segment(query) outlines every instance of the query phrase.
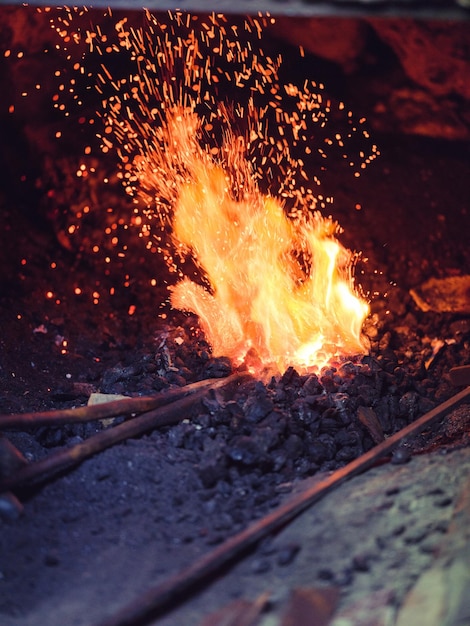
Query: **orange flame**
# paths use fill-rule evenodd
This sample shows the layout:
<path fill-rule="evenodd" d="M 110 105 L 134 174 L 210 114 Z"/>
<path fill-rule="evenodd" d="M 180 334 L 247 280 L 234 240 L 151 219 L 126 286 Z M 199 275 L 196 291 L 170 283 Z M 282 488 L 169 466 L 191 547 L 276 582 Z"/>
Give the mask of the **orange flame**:
<path fill-rule="evenodd" d="M 287 217 L 281 203 L 273 197 L 263 195 L 257 187 L 248 160 L 243 158 L 242 140 L 228 137 L 223 149 L 224 162 L 217 162 L 198 141 L 199 121 L 194 113 L 181 110 L 171 115 L 163 131 L 166 135 L 165 150 L 148 155 L 141 165 L 146 171 L 166 171 L 165 181 L 171 181 L 175 200 L 172 224 L 174 242 L 182 255 L 191 254 L 208 279 L 209 290 L 186 277 L 172 289 L 171 302 L 173 307 L 196 313 L 216 356 L 225 355 L 240 363 L 250 350 L 255 350 L 264 365 L 276 365 L 281 372 L 291 365 L 301 369 L 320 367 L 335 357 L 346 354 L 363 354 L 366 349 L 361 333 L 362 324 L 369 311 L 368 305 L 355 293 L 351 271 L 353 255 L 336 240 L 339 225 L 316 212 L 305 212 L 294 218 Z M 184 159 L 184 174 L 175 175 L 175 160 Z M 234 178 L 244 181 L 243 193 L 234 193 Z"/>
<path fill-rule="evenodd" d="M 323 86 L 307 79 L 301 87 L 281 82 L 282 57 L 264 53 L 261 33 L 275 21 L 268 15 L 232 22 L 222 14 L 200 17 L 177 11 L 164 18 L 146 12 L 141 28 L 130 25 L 127 18 L 115 22 L 109 11 L 114 36 L 97 28 L 85 41 L 101 62 L 96 87 L 102 99 L 104 132 L 98 133 L 104 153 L 114 148 L 121 161 L 120 175 L 126 191 L 135 199 L 140 231 L 148 249 L 162 253 L 171 272 L 179 272 L 183 280 L 172 288 L 171 303 L 175 307 L 197 313 L 215 355 L 225 355 L 240 363 L 250 351 L 255 351 L 262 365 L 276 365 L 280 371 L 291 365 L 299 369 L 319 368 L 338 357 L 365 353 L 366 346 L 360 332 L 369 308 L 355 290 L 351 271 L 356 257 L 337 242 L 338 224 L 318 213 L 333 199 L 314 193 L 320 182 L 311 165 L 312 157 L 326 159 L 329 146 L 338 146 L 356 176 L 380 154 L 375 145 L 358 153 L 359 158 L 347 154 L 347 142 L 358 133 L 368 143 L 368 132 L 340 102 L 337 111 L 345 113 L 346 128 L 325 137 L 333 103 L 322 94 Z M 171 227 L 173 244 L 182 258 L 191 255 L 207 282 L 205 287 L 185 277 L 166 238 L 159 234 Z M 114 62 L 112 72 L 102 60 L 113 54 L 122 54 L 131 71 Z M 60 36 L 69 36 L 70 10 L 57 27 Z"/>

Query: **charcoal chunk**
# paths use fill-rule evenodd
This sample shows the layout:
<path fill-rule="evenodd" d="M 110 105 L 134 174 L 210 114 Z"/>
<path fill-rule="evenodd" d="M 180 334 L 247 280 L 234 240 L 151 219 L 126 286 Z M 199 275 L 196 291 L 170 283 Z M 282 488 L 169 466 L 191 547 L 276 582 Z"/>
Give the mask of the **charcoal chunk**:
<path fill-rule="evenodd" d="M 232 365 L 230 359 L 227 357 L 218 357 L 210 360 L 206 365 L 204 371 L 204 375 L 209 378 L 222 378 L 227 376 L 232 373 Z"/>
<path fill-rule="evenodd" d="M 269 414 L 273 410 L 274 406 L 270 398 L 267 397 L 266 392 L 259 392 L 254 396 L 250 396 L 243 407 L 246 418 L 249 422 L 259 422 Z"/>
<path fill-rule="evenodd" d="M 318 437 L 315 441 L 308 445 L 309 454 L 314 462 L 320 464 L 326 461 L 329 461 L 333 459 L 336 453 L 336 446 L 332 437 L 328 435 L 324 434 Z"/>
<path fill-rule="evenodd" d="M 258 464 L 264 456 L 264 453 L 259 444 L 254 438 L 246 436 L 240 436 L 233 439 L 230 445 L 227 449 L 227 454 L 231 460 L 246 466 L 254 466 Z"/>
<path fill-rule="evenodd" d="M 315 375 L 310 375 L 307 379 L 302 387 L 302 391 L 303 395 L 313 395 L 321 393 L 322 389 L 322 386 L 317 376 Z"/>

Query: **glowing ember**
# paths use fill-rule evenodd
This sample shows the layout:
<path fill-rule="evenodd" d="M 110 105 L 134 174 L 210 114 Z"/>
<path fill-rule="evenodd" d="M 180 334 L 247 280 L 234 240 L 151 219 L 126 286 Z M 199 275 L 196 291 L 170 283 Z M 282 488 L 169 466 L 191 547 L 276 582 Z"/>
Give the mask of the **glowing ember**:
<path fill-rule="evenodd" d="M 366 352 L 360 329 L 369 309 L 353 288 L 352 269 L 356 257 L 337 242 L 338 225 L 319 211 L 333 201 L 313 192 L 321 183 L 315 174 L 313 156 L 326 158 L 329 145 L 342 149 L 365 120 L 355 125 L 352 114 L 347 114 L 348 131 L 317 139 L 327 124 L 333 106 L 314 82 L 306 82 L 301 88 L 280 81 L 281 57 L 272 58 L 260 48 L 261 33 L 273 20 L 268 16 L 231 24 L 221 14 L 204 19 L 178 12 L 161 19 L 147 13 L 144 26 L 132 28 L 125 18 L 114 24 L 116 42 L 99 28 L 86 34 L 86 42 L 95 54 L 121 54 L 132 69 L 117 76 L 101 61 L 96 88 L 102 94 L 104 131 L 101 137 L 104 152 L 115 148 L 122 161 L 121 176 L 128 193 L 136 198 L 136 210 L 141 234 L 164 255 L 169 267 L 182 278 L 171 290 L 171 306 L 196 313 L 215 354 L 228 356 L 239 363 L 253 349 L 263 364 L 275 364 L 281 371 L 290 365 L 302 368 L 320 367 L 341 356 Z M 375 145 L 368 156 L 361 150 L 359 167 L 349 155 L 343 154 L 356 174 L 378 155 Z M 188 257 L 192 258 L 200 272 L 198 283 L 184 275 Z M 62 27 L 55 27 L 62 37 L 74 40 L 79 36 Z M 160 233 L 170 228 L 171 238 Z"/>

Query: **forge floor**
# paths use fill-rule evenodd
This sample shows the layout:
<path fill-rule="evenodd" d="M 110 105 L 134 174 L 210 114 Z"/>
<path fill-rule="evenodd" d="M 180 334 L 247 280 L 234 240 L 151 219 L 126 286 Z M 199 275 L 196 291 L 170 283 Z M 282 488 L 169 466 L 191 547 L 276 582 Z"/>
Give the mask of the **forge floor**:
<path fill-rule="evenodd" d="M 467 624 L 469 615 L 466 591 L 470 577 L 469 541 L 470 501 L 470 447 L 459 446 L 414 456 L 406 465 L 386 464 L 372 469 L 335 490 L 307 510 L 276 535 L 267 537 L 259 546 L 173 605 L 172 609 L 143 623 L 164 625 L 223 625 L 238 615 L 238 623 L 275 626 L 311 624 L 312 615 L 332 612 L 331 626 L 424 623 L 438 626 Z M 129 445 L 103 453 L 99 462 L 87 461 L 75 472 L 46 487 L 26 503 L 23 519 L 3 527 L 3 541 L 9 543 L 2 554 L 2 622 L 5 626 L 74 625 L 97 624 L 133 601 L 149 588 L 188 565 L 215 546 L 202 537 L 191 537 L 191 514 L 180 504 L 159 517 L 158 488 L 153 492 L 137 479 L 151 460 L 141 446 Z M 248 621 L 246 607 L 264 597 L 267 602 L 255 621 Z M 321 478 L 322 474 L 294 485 L 297 493 Z M 470 423 L 469 405 L 458 410 L 460 418 Z M 178 469 L 168 470 L 161 481 L 173 482 Z M 306 594 L 307 601 L 296 600 L 296 593 Z M 113 492 L 112 503 L 104 491 Z"/>
<path fill-rule="evenodd" d="M 326 410 L 321 426 L 322 441 L 338 444 L 336 457 L 327 458 L 304 443 L 302 432 L 291 430 L 294 411 L 285 398 L 292 392 L 292 380 L 284 380 L 282 413 L 284 434 L 278 436 L 274 422 L 261 429 L 248 403 L 243 410 L 252 421 L 249 433 L 237 417 L 237 444 L 219 437 L 214 416 L 225 400 L 211 396 L 196 416 L 197 426 L 186 425 L 151 433 L 113 447 L 43 485 L 16 491 L 25 509 L 17 518 L 13 509 L 0 516 L 0 624 L 7 626 L 95 626 L 154 584 L 176 572 L 331 471 L 374 444 L 371 433 L 355 422 L 358 405 L 373 408 L 387 436 L 456 393 L 448 374 L 451 367 L 469 364 L 470 310 L 422 312 L 409 293 L 431 279 L 470 275 L 468 174 L 470 162 L 469 146 L 409 137 L 378 137 L 382 157 L 361 179 L 336 178 L 333 166 L 324 178 L 334 185 L 335 216 L 344 228 L 343 242 L 370 258 L 360 278 L 372 298 L 373 326 L 371 356 L 357 370 L 361 384 L 349 376 L 342 399 L 352 414 L 344 437 L 337 422 L 345 412 Z M 440 429 L 412 446 L 412 456 L 403 464 L 384 463 L 339 487 L 279 532 L 166 613 L 151 619 L 148 624 L 221 626 L 249 602 L 266 597 L 266 605 L 257 617 L 260 626 L 303 626 L 305 615 L 321 604 L 333 610 L 333 626 L 420 623 L 455 626 L 468 623 L 469 610 L 461 591 L 469 583 L 468 532 L 470 489 L 469 405 L 465 404 L 445 417 Z M 0 203 L 3 225 L 0 258 L 3 270 L 0 315 L 0 414 L 84 405 L 90 392 L 142 394 L 211 375 L 213 363 L 199 344 L 188 341 L 194 321 L 186 316 L 159 317 L 158 290 L 146 289 L 148 264 L 137 251 L 115 270 L 132 276 L 126 287 L 108 291 L 115 277 L 102 273 L 95 260 L 59 246 L 56 227 L 5 195 Z M 9 430 L 2 433 L 32 462 L 94 434 L 93 425 L 81 428 Z M 187 335 L 187 362 L 162 363 L 161 342 L 177 327 Z M 253 437 L 278 437 L 261 465 L 249 458 Z M 327 376 L 321 384 L 339 400 L 337 382 Z M 297 379 L 297 418 L 302 385 L 312 387 L 312 381 Z M 100 287 L 99 306 L 89 296 Z M 211 458 L 223 460 L 222 467 L 208 463 Z M 242 455 L 242 467 L 236 465 L 235 452 Z M 256 622 L 237 616 L 242 626 Z M 421 620 L 423 605 L 430 614 Z"/>
<path fill-rule="evenodd" d="M 327 623 L 331 626 L 381 625 L 394 624 L 405 626 L 417 623 L 454 625 L 468 623 L 470 616 L 466 594 L 470 580 L 470 548 L 468 524 L 470 520 L 470 449 L 466 447 L 452 452 L 441 451 L 414 457 L 409 464 L 398 466 L 390 464 L 376 468 L 342 486 L 306 511 L 275 536 L 269 538 L 259 548 L 213 582 L 209 587 L 155 623 L 169 626 L 176 624 L 221 624 L 243 608 L 242 600 L 255 602 L 266 595 L 268 604 L 255 623 L 261 626 L 280 626 L 295 624 Z M 332 618 L 325 618 L 331 608 Z M 306 488 L 308 481 L 298 489 Z"/>

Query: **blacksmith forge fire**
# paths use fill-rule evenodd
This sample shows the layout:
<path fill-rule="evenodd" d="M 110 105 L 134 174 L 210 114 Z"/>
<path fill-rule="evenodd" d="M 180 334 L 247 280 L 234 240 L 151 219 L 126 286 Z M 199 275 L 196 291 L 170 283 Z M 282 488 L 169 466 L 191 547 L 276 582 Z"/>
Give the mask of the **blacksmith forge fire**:
<path fill-rule="evenodd" d="M 466 24 L 452 23 L 452 38 L 444 26 L 405 20 L 299 20 L 262 15 L 236 16 L 54 8 L 2 7 L 0 82 L 3 88 L 0 209 L 3 223 L 1 317 L 0 414 L 84 406 L 93 393 L 144 396 L 175 390 L 197 381 L 249 372 L 240 384 L 208 393 L 181 416 L 181 421 L 112 447 L 40 488 L 23 487 L 2 502 L 0 622 L 10 626 L 97 622 L 130 600 L 153 579 L 160 579 L 273 509 L 298 481 L 340 468 L 454 394 L 449 370 L 468 363 L 470 332 L 469 307 L 468 182 L 470 123 L 465 112 L 470 96 L 461 77 L 469 70 L 463 51 L 470 49 Z M 4 435 L 30 463 L 123 422 L 122 416 L 110 424 L 103 421 L 5 430 Z M 331 580 L 347 593 L 352 581 L 337 571 Z M 433 80 L 420 43 L 435 53 Z M 102 573 L 91 582 L 89 573 L 99 562 Z M 429 433 L 428 448 L 444 441 Z"/>
<path fill-rule="evenodd" d="M 306 371 L 328 364 L 334 358 L 366 353 L 368 344 L 361 336 L 361 328 L 370 308 L 355 292 L 352 276 L 353 255 L 333 237 L 339 228 L 329 215 L 321 214 L 334 200 L 319 193 L 321 169 L 310 155 L 326 159 L 328 147 L 336 143 L 356 175 L 379 154 L 375 145 L 368 146 L 368 132 L 362 129 L 365 119 L 355 120 L 351 112 L 343 113 L 347 131 L 342 134 L 338 121 L 331 129 L 332 100 L 322 94 L 323 86 L 307 80 L 301 85 L 280 82 L 281 54 L 273 58 L 263 50 L 263 30 L 276 20 L 264 16 L 232 22 L 222 15 L 203 18 L 178 12 L 162 17 L 144 13 L 144 26 L 134 27 L 126 19 L 109 15 L 110 24 L 90 30 L 81 27 L 86 11 L 67 12 L 50 20 L 63 41 L 85 42 L 100 62 L 91 79 L 101 98 L 103 129 L 98 133 L 104 152 L 115 150 L 121 161 L 120 175 L 127 192 L 137 199 L 133 214 L 143 226 L 139 233 L 150 248 L 155 247 L 180 280 L 171 290 L 171 306 L 196 313 L 215 357 L 226 356 L 239 366 L 250 351 L 262 366 L 274 365 L 282 373 L 291 365 Z M 182 265 L 191 255 L 206 286 L 185 275 Z M 362 149 L 353 156 L 348 147 L 357 132 L 362 135 Z M 88 74 L 91 60 L 86 57 L 74 66 L 76 75 Z M 71 91 L 75 91 L 76 78 L 70 79 Z M 336 104 L 339 113 L 346 108 L 342 102 Z M 166 225 L 171 233 L 164 242 Z"/>

